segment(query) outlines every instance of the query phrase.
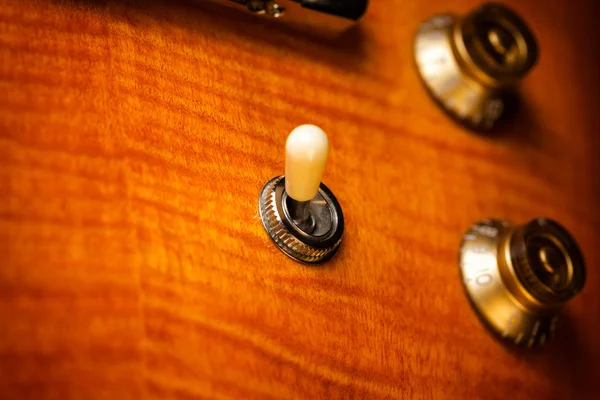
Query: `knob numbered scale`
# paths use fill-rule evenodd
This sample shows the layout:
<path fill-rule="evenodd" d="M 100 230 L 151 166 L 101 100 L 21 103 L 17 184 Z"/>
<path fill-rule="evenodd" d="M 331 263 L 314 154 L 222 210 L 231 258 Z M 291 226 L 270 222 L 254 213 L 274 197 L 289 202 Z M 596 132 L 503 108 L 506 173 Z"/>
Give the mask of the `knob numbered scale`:
<path fill-rule="evenodd" d="M 496 335 L 518 345 L 530 347 L 544 344 L 554 333 L 559 313 L 564 304 L 583 288 L 585 280 L 585 267 L 583 258 L 575 241 L 563 227 L 550 219 L 540 218 L 519 227 L 503 220 L 487 220 L 474 224 L 463 237 L 459 253 L 460 272 L 467 295 L 476 312 L 487 327 Z"/>

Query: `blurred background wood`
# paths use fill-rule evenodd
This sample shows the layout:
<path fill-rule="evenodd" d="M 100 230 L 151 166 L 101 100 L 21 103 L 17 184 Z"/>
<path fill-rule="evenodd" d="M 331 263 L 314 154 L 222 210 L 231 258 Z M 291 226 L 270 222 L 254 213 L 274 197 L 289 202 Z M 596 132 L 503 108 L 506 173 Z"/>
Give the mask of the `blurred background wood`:
<path fill-rule="evenodd" d="M 339 41 L 325 40 L 210 3 L 193 4 L 168 1 L 100 1 L 0 0 L 0 399 L 385 398 L 592 398 L 600 392 L 600 319 L 600 210 L 598 33 L 595 1 L 505 1 L 526 19 L 539 38 L 542 59 L 521 87 L 525 105 L 518 119 L 493 136 L 474 135 L 452 122 L 429 98 L 418 79 L 412 59 L 412 38 L 419 22 L 440 11 L 467 12 L 478 4 L 476 0 L 373 0 L 365 20 Z M 578 239 L 588 262 L 588 286 L 568 307 L 556 338 L 540 351 L 520 352 L 501 346 L 486 331 L 471 310 L 460 284 L 456 262 L 460 236 L 472 222 L 494 215 L 521 222 L 539 215 L 559 219 Z M 301 123 L 316 123 L 329 133 L 333 151 L 323 180 L 341 201 L 348 227 L 339 256 L 321 268 L 307 268 L 288 259 L 269 242 L 256 216 L 257 196 L 264 182 L 283 171 L 286 133 Z"/>

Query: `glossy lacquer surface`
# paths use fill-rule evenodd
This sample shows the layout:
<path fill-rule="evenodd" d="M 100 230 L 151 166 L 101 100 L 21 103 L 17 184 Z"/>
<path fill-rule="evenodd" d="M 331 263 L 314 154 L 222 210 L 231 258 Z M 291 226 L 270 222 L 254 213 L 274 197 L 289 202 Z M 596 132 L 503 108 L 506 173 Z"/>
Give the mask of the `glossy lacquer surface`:
<path fill-rule="evenodd" d="M 361 24 L 338 39 L 322 39 L 317 31 L 301 34 L 289 27 L 209 2 L 0 0 L 0 399 L 52 399 L 451 398 L 593 398 L 599 393 L 600 239 L 598 136 L 599 79 L 597 5 L 583 1 L 507 1 L 536 31 L 541 51 L 539 63 L 522 84 L 522 114 L 491 137 L 469 132 L 448 118 L 428 96 L 417 76 L 412 55 L 412 42 L 419 23 L 440 11 L 468 12 L 477 1 L 374 0 Z M 585 290 L 569 304 L 557 328 L 557 336 L 539 351 L 517 351 L 501 345 L 486 331 L 470 307 L 459 278 L 457 254 L 461 236 L 473 222 L 492 216 L 521 223 L 539 215 L 559 220 L 578 239 L 589 266 Z M 257 216 L 257 197 L 264 183 L 284 170 L 284 146 L 287 133 L 304 122 L 319 125 L 329 134 L 331 150 L 323 180 L 341 203 L 346 223 L 344 240 L 337 256 L 321 268 L 309 267 L 293 262 L 271 244 Z"/>

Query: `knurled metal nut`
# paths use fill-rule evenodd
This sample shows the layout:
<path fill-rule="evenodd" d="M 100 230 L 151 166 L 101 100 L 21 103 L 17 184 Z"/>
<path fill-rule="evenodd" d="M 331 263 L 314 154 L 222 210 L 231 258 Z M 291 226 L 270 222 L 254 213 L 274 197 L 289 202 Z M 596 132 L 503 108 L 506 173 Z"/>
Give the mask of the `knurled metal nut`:
<path fill-rule="evenodd" d="M 285 254 L 298 261 L 314 264 L 329 260 L 337 251 L 341 242 L 343 231 L 343 217 L 339 204 L 328 189 L 322 183 L 318 193 L 323 197 L 336 214 L 335 233 L 323 236 L 327 241 L 325 246 L 321 247 L 311 245 L 302 240 L 302 236 L 288 228 L 279 203 L 282 201 L 282 191 L 284 191 L 284 176 L 279 176 L 269 181 L 263 188 L 259 197 L 259 215 L 262 223 L 267 233 L 272 240 Z"/>

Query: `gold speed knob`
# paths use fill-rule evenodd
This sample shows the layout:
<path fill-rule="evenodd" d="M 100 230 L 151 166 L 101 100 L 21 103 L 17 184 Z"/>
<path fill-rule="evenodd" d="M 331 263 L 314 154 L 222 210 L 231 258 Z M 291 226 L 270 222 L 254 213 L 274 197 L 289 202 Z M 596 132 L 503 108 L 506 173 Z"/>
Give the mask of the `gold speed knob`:
<path fill-rule="evenodd" d="M 487 327 L 498 336 L 516 344 L 529 347 L 542 344 L 553 335 L 559 312 L 564 304 L 583 289 L 585 278 L 585 266 L 583 257 L 575 241 L 565 228 L 550 219 L 538 218 L 526 224 L 518 226 L 503 220 L 487 220 L 474 224 L 463 237 L 459 253 L 460 272 L 467 295 L 476 312 Z"/>
<path fill-rule="evenodd" d="M 449 114 L 472 128 L 485 130 L 494 127 L 498 120 L 511 108 L 516 84 L 537 63 L 538 49 L 535 37 L 522 19 L 512 11 L 504 6 L 493 3 L 488 3 L 481 6 L 463 18 L 450 14 L 437 15 L 420 25 L 415 41 L 414 53 L 418 71 L 427 89 L 432 96 Z"/>

